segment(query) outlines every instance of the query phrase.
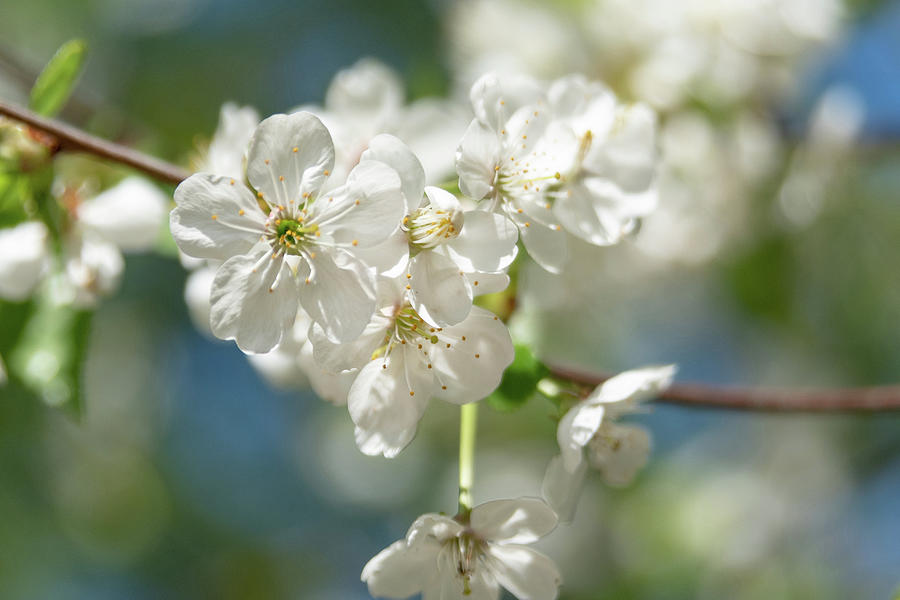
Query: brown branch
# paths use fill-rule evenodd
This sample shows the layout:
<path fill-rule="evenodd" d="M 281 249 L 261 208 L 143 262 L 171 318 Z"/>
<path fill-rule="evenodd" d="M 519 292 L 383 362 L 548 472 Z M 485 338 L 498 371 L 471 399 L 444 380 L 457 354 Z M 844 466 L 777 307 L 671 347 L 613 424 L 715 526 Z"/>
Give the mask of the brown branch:
<path fill-rule="evenodd" d="M 771 388 L 740 386 L 721 386 L 692 383 L 676 383 L 658 397 L 658 401 L 692 407 L 777 412 L 867 412 L 900 410 L 900 385 L 875 386 L 858 388 L 816 389 L 812 388 Z M 554 376 L 584 385 L 595 386 L 609 379 L 609 375 L 599 375 L 565 367 L 550 365 L 550 371 Z"/>
<path fill-rule="evenodd" d="M 78 129 L 55 120 L 43 117 L 29 110 L 0 101 L 0 114 L 21 122 L 54 138 L 58 145 L 58 149 L 77 152 L 82 152 L 129 166 L 159 180 L 176 185 L 188 177 L 190 173 L 182 168 L 121 145 L 88 134 Z"/>

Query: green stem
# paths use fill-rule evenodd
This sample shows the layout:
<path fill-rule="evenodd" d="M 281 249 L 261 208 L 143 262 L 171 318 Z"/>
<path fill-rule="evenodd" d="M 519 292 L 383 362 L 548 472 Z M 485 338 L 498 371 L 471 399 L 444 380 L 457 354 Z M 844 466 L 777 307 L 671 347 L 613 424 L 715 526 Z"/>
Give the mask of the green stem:
<path fill-rule="evenodd" d="M 468 515 L 472 508 L 472 491 L 474 476 L 474 467 L 475 445 L 477 426 L 477 414 L 478 406 L 476 402 L 461 405 L 460 419 L 459 481 L 459 515 Z"/>

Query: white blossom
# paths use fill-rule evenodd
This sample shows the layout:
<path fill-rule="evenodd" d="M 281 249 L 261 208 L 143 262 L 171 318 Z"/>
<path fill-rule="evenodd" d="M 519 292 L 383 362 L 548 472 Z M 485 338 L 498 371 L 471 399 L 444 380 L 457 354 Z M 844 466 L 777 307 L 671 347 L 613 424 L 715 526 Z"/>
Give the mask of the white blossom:
<path fill-rule="evenodd" d="M 490 394 L 499 384 L 503 372 L 515 355 L 508 329 L 495 315 L 477 306 L 472 307 L 468 316 L 459 324 L 446 327 L 435 327 L 423 319 L 406 299 L 405 278 L 383 280 L 380 289 L 379 308 L 358 340 L 342 344 L 333 343 L 317 323 L 309 331 L 316 363 L 331 373 L 356 372 L 348 397 L 348 408 L 356 429 L 356 443 L 364 454 L 395 457 L 413 438 L 428 401 L 432 397 L 459 404 L 481 400 Z"/>
<path fill-rule="evenodd" d="M 376 248 L 376 252 L 401 257 L 401 264 L 394 266 L 376 256 L 375 263 L 390 275 L 405 274 L 407 280 L 408 300 L 419 315 L 434 326 L 454 325 L 462 321 L 469 314 L 474 296 L 499 291 L 506 287 L 508 280 L 504 273 L 516 256 L 517 232 L 512 223 L 502 215 L 476 210 L 464 211 L 459 201 L 453 194 L 436 187 L 424 186 L 425 178 L 424 171 L 418 159 L 406 145 L 396 137 L 384 134 L 374 137 L 362 157 L 362 161 L 378 160 L 394 168 L 401 178 L 407 213 L 403 220 L 398 240 L 393 240 L 384 247 Z M 400 250 L 391 250 L 400 244 Z"/>
<path fill-rule="evenodd" d="M 399 178 L 393 169 L 374 160 L 354 167 L 345 184 L 327 193 L 319 193 L 334 167 L 334 147 L 326 127 L 313 115 L 301 112 L 290 115 L 275 115 L 263 121 L 254 134 L 248 153 L 247 177 L 256 194 L 234 178 L 208 174 L 195 174 L 180 184 L 175 193 L 176 207 L 170 215 L 170 228 L 181 250 L 194 257 L 222 260 L 213 283 L 211 297 L 211 329 L 218 338 L 234 339 L 244 352 L 268 352 L 294 323 L 298 302 L 332 340 L 349 341 L 361 334 L 375 307 L 375 273 L 356 256 L 357 247 L 373 247 L 386 240 L 398 227 L 404 209 Z"/>
<path fill-rule="evenodd" d="M 544 497 L 564 519 L 569 520 L 574 513 L 587 469 L 589 464 L 600 471 L 607 483 L 617 486 L 627 485 L 647 462 L 650 450 L 650 436 L 644 429 L 631 425 L 622 425 L 616 422 L 619 417 L 637 411 L 641 402 L 651 398 L 668 387 L 674 377 L 675 366 L 668 365 L 660 367 L 648 367 L 624 372 L 608 380 L 594 390 L 591 394 L 568 411 L 559 423 L 556 437 L 562 454 L 553 459 L 548 467 L 543 484 Z M 585 461 L 585 448 L 589 457 Z"/>
<path fill-rule="evenodd" d="M 41 280 L 49 265 L 48 231 L 42 222 L 28 221 L 9 228 L 0 229 L 0 298 L 17 302 L 27 299 Z"/>
<path fill-rule="evenodd" d="M 230 102 L 221 106 L 219 121 L 217 127 L 206 151 L 198 163 L 196 171 L 200 172 L 213 173 L 243 180 L 244 176 L 247 149 L 253 134 L 260 121 L 259 113 L 252 107 L 246 106 L 242 107 Z"/>
<path fill-rule="evenodd" d="M 452 518 L 433 513 L 422 515 L 413 523 L 406 536 L 383 550 L 365 565 L 361 577 L 374 597 L 400 599 L 421 593 L 423 600 L 498 600 L 502 586 L 520 600 L 552 600 L 557 597 L 560 580 L 559 570 L 550 558 L 526 546 L 551 532 L 557 524 L 557 516 L 543 501 L 535 498 L 522 498 L 513 500 L 495 500 L 474 507 L 468 517 Z"/>
<path fill-rule="evenodd" d="M 452 101 L 433 98 L 421 99 L 405 105 L 405 92 L 399 75 L 386 65 L 372 58 L 364 58 L 351 67 L 337 73 L 328 88 L 323 106 L 306 105 L 296 109 L 313 113 L 323 121 L 333 135 L 336 155 L 332 185 L 339 185 L 357 163 L 373 138 L 378 134 L 387 133 L 395 135 L 409 145 L 424 165 L 427 181 L 438 182 L 453 172 L 453 151 L 466 125 L 467 116 L 461 107 Z"/>
<path fill-rule="evenodd" d="M 545 95 L 536 82 L 521 77 L 505 81 L 489 73 L 474 83 L 470 94 L 475 116 L 456 152 L 461 191 L 470 197 L 490 201 L 489 208 L 503 211 L 517 226 L 527 251 L 538 264 L 554 273 L 560 272 L 568 254 L 564 229 L 594 245 L 612 245 L 635 228 L 637 220 L 654 209 L 657 200 L 652 185 L 656 168 L 655 116 L 649 108 L 639 105 L 630 107 L 618 106 L 614 95 L 601 84 L 591 83 L 578 75 L 555 81 Z"/>

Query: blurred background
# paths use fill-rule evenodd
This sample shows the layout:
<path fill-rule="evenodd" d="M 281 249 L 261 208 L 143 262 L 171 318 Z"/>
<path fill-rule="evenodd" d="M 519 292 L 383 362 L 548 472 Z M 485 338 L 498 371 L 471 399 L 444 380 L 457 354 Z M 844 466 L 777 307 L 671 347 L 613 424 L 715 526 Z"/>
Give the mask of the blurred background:
<path fill-rule="evenodd" d="M 305 103 L 321 104 L 332 76 L 364 57 L 376 57 L 399 72 L 410 100 L 432 95 L 464 100 L 472 80 L 487 69 L 551 78 L 576 71 L 605 81 L 625 100 L 647 102 L 660 113 L 660 210 L 644 222 L 638 236 L 613 249 L 573 245 L 570 271 L 558 278 L 525 263 L 520 270 L 514 333 L 548 361 L 608 372 L 652 363 L 677 362 L 682 380 L 748 384 L 847 386 L 897 382 L 900 378 L 900 6 L 898 0 L 563 0 L 541 3 L 524 0 L 425 1 L 35 0 L 0 5 L 0 98 L 23 103 L 35 75 L 63 41 L 80 36 L 90 46 L 88 67 L 62 119 L 184 165 L 213 133 L 223 101 L 254 105 L 265 115 Z M 93 319 L 84 378 L 85 404 L 81 418 L 44 405 L 14 385 L 0 389 L 0 597 L 13 599 L 224 598 L 369 598 L 358 576 L 367 559 L 394 540 L 423 512 L 455 510 L 457 410 L 433 402 L 413 444 L 395 460 L 368 458 L 357 452 L 347 411 L 322 402 L 308 389 L 277 389 L 260 376 L 231 342 L 214 341 L 193 328 L 183 298 L 185 271 L 173 255 L 129 255 L 120 291 L 102 302 Z M 561 566 L 564 599 L 649 598 L 891 598 L 900 582 L 900 415 L 830 416 L 743 414 L 660 405 L 635 419 L 653 431 L 655 449 L 650 465 L 627 490 L 610 489 L 592 477 L 573 525 L 561 527 L 540 545 Z M 552 405 L 536 398 L 512 413 L 481 407 L 475 500 L 539 494 L 543 470 L 556 448 Z"/>

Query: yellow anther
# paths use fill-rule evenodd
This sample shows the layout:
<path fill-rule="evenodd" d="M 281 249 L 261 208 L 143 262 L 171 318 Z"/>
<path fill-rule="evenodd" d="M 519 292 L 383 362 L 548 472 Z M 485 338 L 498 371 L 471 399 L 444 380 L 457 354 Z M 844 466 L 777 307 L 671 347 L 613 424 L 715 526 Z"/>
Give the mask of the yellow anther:
<path fill-rule="evenodd" d="M 264 161 L 266 165 L 270 164 L 270 160 L 269 159 L 265 159 L 265 161 Z"/>
<path fill-rule="evenodd" d="M 285 180 L 284 176 L 279 176 L 279 181 L 283 182 Z"/>
<path fill-rule="evenodd" d="M 330 176 L 330 171 L 326 170 L 324 172 L 324 176 Z"/>
<path fill-rule="evenodd" d="M 292 151 L 293 153 L 297 153 L 299 149 L 297 148 L 299 147 L 293 147 Z"/>
<path fill-rule="evenodd" d="M 476 359 L 480 358 L 480 354 L 476 353 L 475 356 Z"/>
<path fill-rule="evenodd" d="M 410 396 L 414 396 L 415 394 L 415 392 L 411 390 L 410 392 Z"/>
<path fill-rule="evenodd" d="M 242 209 L 241 208 L 238 212 L 239 216 L 243 216 L 245 213 L 246 212 Z"/>
<path fill-rule="evenodd" d="M 352 242 L 353 247 L 354 246 L 358 246 L 358 240 L 354 239 Z"/>
<path fill-rule="evenodd" d="M 530 222 L 525 222 L 525 227 L 529 227 L 531 226 Z"/>
<path fill-rule="evenodd" d="M 235 180 L 233 179 L 230 180 L 230 185 L 235 185 Z"/>
<path fill-rule="evenodd" d="M 211 216 L 212 220 L 217 220 L 218 216 L 214 214 Z"/>

